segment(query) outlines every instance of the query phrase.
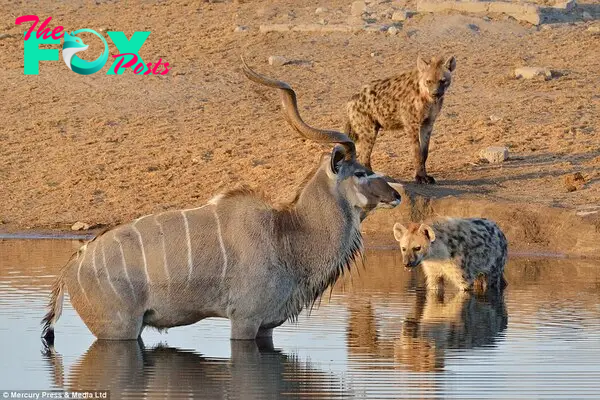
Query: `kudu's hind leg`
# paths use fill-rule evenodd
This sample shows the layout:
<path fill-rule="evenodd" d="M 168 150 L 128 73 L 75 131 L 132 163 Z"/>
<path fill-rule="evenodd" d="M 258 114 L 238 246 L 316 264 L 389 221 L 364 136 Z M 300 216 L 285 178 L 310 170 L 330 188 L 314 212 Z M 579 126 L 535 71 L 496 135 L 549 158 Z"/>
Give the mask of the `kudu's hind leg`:
<path fill-rule="evenodd" d="M 139 338 L 144 327 L 143 320 L 143 316 L 124 315 L 123 313 L 119 313 L 115 319 L 111 320 L 105 320 L 100 323 L 91 324 L 88 326 L 92 332 L 98 339 L 115 340 L 135 340 Z"/>

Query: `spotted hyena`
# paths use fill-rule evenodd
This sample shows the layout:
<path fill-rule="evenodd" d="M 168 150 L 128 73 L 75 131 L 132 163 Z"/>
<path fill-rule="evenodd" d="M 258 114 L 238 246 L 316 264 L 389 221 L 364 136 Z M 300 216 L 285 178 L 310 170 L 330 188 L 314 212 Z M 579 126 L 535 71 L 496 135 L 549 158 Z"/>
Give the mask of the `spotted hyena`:
<path fill-rule="evenodd" d="M 460 289 L 465 290 L 471 290 L 476 280 L 481 276 L 486 287 L 493 287 L 500 290 L 507 284 L 502 275 L 507 257 L 507 239 L 495 222 L 483 218 L 463 219 L 446 218 L 436 221 L 431 225 L 410 223 L 407 228 L 399 223 L 395 224 L 393 229 L 395 238 L 399 243 L 402 254 L 403 264 L 408 268 L 414 268 L 422 264 L 428 287 L 434 289 L 442 289 L 444 281 L 450 281 Z"/>
<path fill-rule="evenodd" d="M 452 76 L 456 63 L 454 56 L 447 58 L 433 57 L 429 62 L 418 56 L 416 69 L 385 79 L 375 81 L 363 87 L 360 92 L 354 95 L 347 104 L 347 120 L 346 131 L 356 143 L 359 162 L 371 169 L 371 155 L 379 130 L 404 130 L 412 141 L 415 169 L 415 179 L 417 183 L 435 184 L 435 179 L 427 174 L 425 164 L 428 156 L 429 144 L 433 125 L 442 107 L 446 91 L 450 85 Z"/>

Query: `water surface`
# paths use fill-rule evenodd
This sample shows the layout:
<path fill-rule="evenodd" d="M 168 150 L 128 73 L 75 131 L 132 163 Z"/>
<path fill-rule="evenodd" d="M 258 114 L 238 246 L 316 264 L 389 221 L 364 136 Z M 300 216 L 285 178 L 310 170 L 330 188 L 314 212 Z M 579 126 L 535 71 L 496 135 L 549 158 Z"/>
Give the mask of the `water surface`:
<path fill-rule="evenodd" d="M 443 297 L 425 293 L 421 273 L 403 270 L 396 250 L 368 250 L 366 264 L 344 278 L 310 315 L 302 314 L 296 324 L 288 323 L 275 330 L 273 345 L 229 342 L 229 321 L 212 318 L 187 327 L 174 328 L 165 333 L 145 329 L 142 343 L 96 341 L 66 299 L 64 313 L 57 326 L 54 352 L 45 351 L 40 341 L 40 325 L 52 280 L 81 242 L 66 240 L 0 240 L 0 390 L 111 390 L 111 398 L 203 398 L 207 399 L 344 398 L 368 399 L 427 398 L 600 398 L 600 269 L 598 263 L 568 260 L 513 258 L 507 266 L 508 287 L 503 296 L 478 296 L 447 291 Z"/>

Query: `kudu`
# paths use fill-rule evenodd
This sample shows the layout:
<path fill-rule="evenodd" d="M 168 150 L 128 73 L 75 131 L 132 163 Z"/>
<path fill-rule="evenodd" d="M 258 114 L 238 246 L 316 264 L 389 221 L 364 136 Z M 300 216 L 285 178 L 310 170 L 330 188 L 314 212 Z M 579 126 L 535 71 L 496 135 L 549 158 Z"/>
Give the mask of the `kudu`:
<path fill-rule="evenodd" d="M 234 190 L 217 196 L 201 207 L 148 215 L 105 232 L 83 246 L 64 267 L 53 286 L 48 312 L 43 320 L 45 339 L 53 341 L 54 326 L 61 313 L 64 288 L 68 290 L 73 306 L 94 335 L 102 339 L 137 339 L 145 325 L 160 329 L 192 324 L 207 317 L 222 317 L 231 320 L 231 339 L 252 339 L 271 336 L 273 329 L 288 320 L 294 320 L 304 307 L 311 307 L 363 250 L 360 229 L 361 215 L 377 207 L 394 207 L 400 203 L 400 195 L 385 180 L 356 161 L 354 142 L 341 132 L 316 129 L 306 124 L 299 115 L 295 92 L 288 84 L 257 74 L 243 62 L 243 71 L 250 80 L 280 90 L 286 119 L 301 135 L 316 142 L 337 143 L 331 154 L 322 156 L 319 165 L 292 202 L 282 207 L 275 207 L 248 189 Z"/>

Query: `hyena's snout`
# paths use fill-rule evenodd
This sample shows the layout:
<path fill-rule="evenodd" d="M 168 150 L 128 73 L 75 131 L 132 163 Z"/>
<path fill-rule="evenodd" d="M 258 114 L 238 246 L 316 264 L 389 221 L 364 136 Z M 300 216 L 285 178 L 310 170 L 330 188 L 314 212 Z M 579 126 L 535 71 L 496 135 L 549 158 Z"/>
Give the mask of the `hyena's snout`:
<path fill-rule="evenodd" d="M 410 269 L 417 267 L 420 263 L 422 258 L 418 255 L 413 253 L 408 255 L 408 253 L 403 255 L 403 264 L 405 268 Z"/>

